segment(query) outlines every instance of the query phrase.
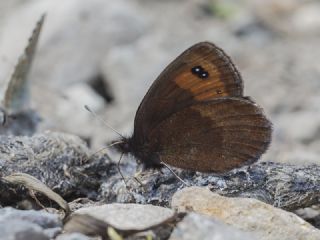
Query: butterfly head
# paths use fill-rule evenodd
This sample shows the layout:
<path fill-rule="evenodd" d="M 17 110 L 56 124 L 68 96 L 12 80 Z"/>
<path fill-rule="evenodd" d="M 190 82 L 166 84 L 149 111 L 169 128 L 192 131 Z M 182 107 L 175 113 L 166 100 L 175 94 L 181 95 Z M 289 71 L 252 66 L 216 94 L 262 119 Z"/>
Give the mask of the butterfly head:
<path fill-rule="evenodd" d="M 112 142 L 112 144 L 111 144 L 115 149 L 121 153 L 126 154 L 131 153 L 133 150 L 131 138 L 126 138 L 124 137 L 119 140 Z"/>
<path fill-rule="evenodd" d="M 155 149 L 151 149 L 151 148 L 148 144 L 140 145 L 139 142 L 135 141 L 136 140 L 134 137 L 126 138 L 124 137 L 120 139 L 120 140 L 112 142 L 112 145 L 119 153 L 124 154 L 129 154 L 135 157 L 137 163 L 139 164 L 143 164 L 145 169 L 146 168 L 155 168 L 162 167 L 162 165 L 160 165 L 160 160 L 158 154 L 157 154 Z"/>

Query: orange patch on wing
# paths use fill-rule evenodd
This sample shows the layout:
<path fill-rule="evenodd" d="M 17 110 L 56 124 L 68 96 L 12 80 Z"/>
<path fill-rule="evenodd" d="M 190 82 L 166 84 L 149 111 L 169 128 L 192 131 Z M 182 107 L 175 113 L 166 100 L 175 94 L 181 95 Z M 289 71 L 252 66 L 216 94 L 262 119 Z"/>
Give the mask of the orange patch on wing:
<path fill-rule="evenodd" d="M 174 81 L 180 88 L 187 90 L 192 93 L 195 99 L 201 101 L 210 99 L 215 97 L 219 97 L 228 96 L 228 93 L 226 92 L 225 85 L 221 80 L 221 74 L 216 66 L 210 62 L 207 61 L 201 64 L 203 67 L 209 74 L 208 78 L 200 78 L 192 74 L 191 70 L 182 73 L 175 78 Z"/>

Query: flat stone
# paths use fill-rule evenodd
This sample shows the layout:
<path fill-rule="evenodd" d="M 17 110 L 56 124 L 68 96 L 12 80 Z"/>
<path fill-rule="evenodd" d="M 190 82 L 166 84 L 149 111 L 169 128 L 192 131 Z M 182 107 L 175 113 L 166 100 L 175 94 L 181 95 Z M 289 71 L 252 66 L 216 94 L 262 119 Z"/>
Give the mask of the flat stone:
<path fill-rule="evenodd" d="M 264 203 L 255 199 L 243 198 L 230 198 L 221 196 L 213 193 L 206 188 L 194 187 L 190 187 L 175 193 L 172 199 L 172 207 L 177 209 L 180 211 L 193 211 L 214 217 L 225 223 L 233 226 L 241 230 L 253 233 L 261 240 L 287 240 L 291 239 L 302 240 L 306 239 L 311 240 L 320 239 L 320 231 L 296 215 L 274 207 Z"/>
<path fill-rule="evenodd" d="M 80 209 L 74 212 L 80 214 L 88 214 L 98 219 L 110 224 L 116 228 L 122 230 L 142 230 L 147 228 L 161 223 L 174 215 L 174 211 L 170 209 L 151 205 L 129 204 L 121 204 L 115 203 L 113 204 L 108 204 L 100 206 L 89 207 Z"/>

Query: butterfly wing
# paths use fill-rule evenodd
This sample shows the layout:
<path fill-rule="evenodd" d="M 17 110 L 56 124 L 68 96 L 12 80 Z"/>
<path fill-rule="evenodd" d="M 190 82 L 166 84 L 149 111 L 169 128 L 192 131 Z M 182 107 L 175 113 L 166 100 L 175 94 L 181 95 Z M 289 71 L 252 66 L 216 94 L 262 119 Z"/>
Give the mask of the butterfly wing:
<path fill-rule="evenodd" d="M 141 143 L 145 142 L 149 132 L 165 119 L 173 113 L 192 104 L 200 102 L 228 96 L 235 97 L 241 97 L 243 93 L 242 79 L 239 73 L 229 57 L 219 48 L 213 44 L 208 42 L 201 42 L 189 48 L 178 57 L 163 71 L 150 88 L 141 103 L 137 111 L 135 119 L 133 137 L 136 143 Z"/>
<path fill-rule="evenodd" d="M 45 18 L 44 14 L 38 22 L 30 38 L 27 46 L 22 56 L 20 56 L 19 60 L 9 81 L 5 94 L 3 102 L 3 106 L 6 111 L 10 114 L 20 112 L 29 108 L 29 101 L 30 95 L 29 97 L 28 81 L 28 77 L 34 57 L 35 51 L 41 31 L 42 27 Z"/>
<path fill-rule="evenodd" d="M 157 159 L 173 166 L 185 169 L 208 172 L 223 172 L 256 161 L 266 150 L 271 140 L 271 124 L 257 105 L 249 100 L 234 98 L 222 98 L 220 99 L 207 101 L 192 105 L 181 110 L 173 114 L 167 119 L 161 122 L 150 134 L 150 151 L 156 153 Z"/>

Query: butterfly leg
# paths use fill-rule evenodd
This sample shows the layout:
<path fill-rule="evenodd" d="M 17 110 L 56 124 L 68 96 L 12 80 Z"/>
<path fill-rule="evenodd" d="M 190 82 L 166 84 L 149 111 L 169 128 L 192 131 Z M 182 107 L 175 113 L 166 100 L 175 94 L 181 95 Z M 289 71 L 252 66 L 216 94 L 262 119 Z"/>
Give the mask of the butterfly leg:
<path fill-rule="evenodd" d="M 135 173 L 133 177 L 133 180 L 134 178 L 136 182 L 145 190 L 147 190 L 145 188 L 145 184 L 143 184 L 139 178 L 141 174 L 143 171 L 143 169 L 141 169 Z"/>
<path fill-rule="evenodd" d="M 127 185 L 127 181 L 123 174 L 121 170 L 120 163 L 121 165 L 122 156 L 123 158 L 124 153 L 122 153 L 117 164 L 117 168 L 125 185 L 126 189 L 129 190 L 129 186 Z M 133 178 L 139 185 L 145 189 L 145 185 L 141 182 L 139 178 L 138 179 L 139 175 L 144 171 L 142 169 L 140 170 L 139 171 L 135 173 L 133 177 L 129 177 L 129 179 Z"/>
<path fill-rule="evenodd" d="M 128 190 L 128 188 L 125 177 L 124 176 L 122 173 L 120 166 L 121 161 L 123 156 L 123 153 L 122 153 L 117 164 L 117 168 L 126 187 Z"/>
<path fill-rule="evenodd" d="M 175 177 L 185 185 L 188 186 L 189 186 L 191 185 L 186 182 L 175 173 L 166 163 L 162 162 L 159 163 L 161 164 L 167 168 Z"/>

